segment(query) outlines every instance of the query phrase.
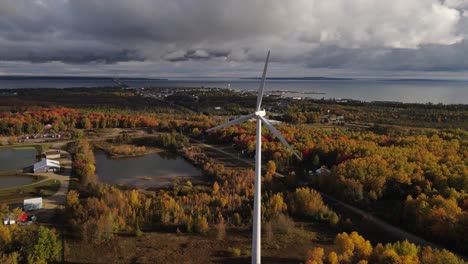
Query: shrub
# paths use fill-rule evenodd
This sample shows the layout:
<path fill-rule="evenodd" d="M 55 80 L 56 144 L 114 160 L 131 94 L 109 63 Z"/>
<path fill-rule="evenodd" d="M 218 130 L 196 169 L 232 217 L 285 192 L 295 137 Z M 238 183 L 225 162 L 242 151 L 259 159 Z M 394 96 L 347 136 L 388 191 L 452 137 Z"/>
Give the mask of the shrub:
<path fill-rule="evenodd" d="M 230 256 L 233 257 L 239 257 L 241 254 L 241 249 L 233 247 L 228 247 L 227 251 Z"/>
<path fill-rule="evenodd" d="M 235 226 L 240 226 L 242 224 L 242 220 L 240 214 L 236 212 L 236 213 L 233 214 L 232 221 Z"/>
<path fill-rule="evenodd" d="M 294 229 L 295 225 L 294 220 L 287 216 L 288 215 L 281 214 L 272 219 L 271 224 L 272 231 L 275 233 L 286 234 L 290 234 Z"/>
<path fill-rule="evenodd" d="M 206 234 L 209 230 L 209 225 L 206 217 L 202 216 L 198 216 L 196 220 L 195 226 L 196 232 L 203 234 Z"/>

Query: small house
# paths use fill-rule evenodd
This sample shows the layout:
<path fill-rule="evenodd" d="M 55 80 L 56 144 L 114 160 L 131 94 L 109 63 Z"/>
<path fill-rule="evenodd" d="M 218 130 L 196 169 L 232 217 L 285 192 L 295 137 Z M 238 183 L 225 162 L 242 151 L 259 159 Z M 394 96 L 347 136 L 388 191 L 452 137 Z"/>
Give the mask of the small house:
<path fill-rule="evenodd" d="M 28 211 L 41 209 L 42 208 L 43 202 L 42 197 L 37 197 L 39 198 L 35 198 L 25 199 L 23 203 L 23 207 L 24 211 Z"/>
<path fill-rule="evenodd" d="M 44 159 L 39 162 L 35 163 L 33 167 L 33 172 L 35 173 L 52 172 L 56 172 L 60 170 L 60 162 L 55 160 L 48 159 Z"/>
<path fill-rule="evenodd" d="M 8 217 L 3 219 L 3 224 L 6 225 L 12 225 L 16 223 L 15 219 L 11 216 Z"/>
<path fill-rule="evenodd" d="M 43 153 L 43 155 L 44 155 L 46 159 L 59 159 L 61 156 L 61 154 L 60 150 L 50 150 Z"/>

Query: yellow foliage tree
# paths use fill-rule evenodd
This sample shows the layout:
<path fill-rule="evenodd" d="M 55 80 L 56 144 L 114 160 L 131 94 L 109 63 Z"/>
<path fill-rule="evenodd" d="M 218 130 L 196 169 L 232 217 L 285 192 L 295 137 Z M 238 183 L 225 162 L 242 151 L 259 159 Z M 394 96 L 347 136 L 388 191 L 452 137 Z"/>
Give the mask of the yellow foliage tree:
<path fill-rule="evenodd" d="M 320 247 L 316 247 L 313 249 L 308 251 L 307 254 L 307 258 L 306 263 L 312 263 L 323 264 L 324 250 L 324 249 Z"/>
<path fill-rule="evenodd" d="M 339 262 L 338 257 L 336 253 L 336 252 L 333 251 L 329 253 L 328 256 L 328 262 L 331 264 L 338 264 Z"/>

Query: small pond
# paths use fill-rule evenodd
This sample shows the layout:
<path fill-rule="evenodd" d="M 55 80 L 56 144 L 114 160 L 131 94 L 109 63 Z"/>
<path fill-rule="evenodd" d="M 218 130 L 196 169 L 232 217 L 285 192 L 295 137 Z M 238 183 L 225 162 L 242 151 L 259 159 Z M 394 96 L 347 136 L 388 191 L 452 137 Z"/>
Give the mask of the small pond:
<path fill-rule="evenodd" d="M 19 170 L 33 165 L 36 161 L 36 156 L 37 152 L 36 149 L 31 147 L 32 148 L 16 148 L 0 149 L 0 172 L 10 171 L 15 170 Z"/>
<path fill-rule="evenodd" d="M 9 188 L 29 184 L 34 182 L 34 178 L 33 177 L 23 176 L 0 176 L 0 189 L 5 188 Z"/>
<path fill-rule="evenodd" d="M 95 151 L 96 167 L 96 172 L 100 181 L 105 183 L 114 184 L 129 184 L 134 185 L 139 188 L 158 186 L 164 185 L 172 182 L 173 178 L 178 177 L 198 176 L 201 174 L 199 170 L 178 155 L 166 152 L 154 153 L 142 156 L 120 159 L 112 159 L 105 153 L 101 151 Z"/>

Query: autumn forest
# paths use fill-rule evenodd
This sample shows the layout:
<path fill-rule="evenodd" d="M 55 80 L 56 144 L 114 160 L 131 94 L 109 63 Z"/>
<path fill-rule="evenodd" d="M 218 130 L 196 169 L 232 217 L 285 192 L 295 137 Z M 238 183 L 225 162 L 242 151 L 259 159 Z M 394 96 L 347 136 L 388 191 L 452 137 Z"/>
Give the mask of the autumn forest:
<path fill-rule="evenodd" d="M 0 133 L 3 145 L 22 145 L 26 136 L 44 133 L 44 125 L 51 124 L 48 133 L 65 133 L 63 149 L 72 155 L 71 181 L 63 209 L 58 209 L 52 221 L 28 228 L 0 226 L 0 263 L 44 263 L 58 261 L 73 263 L 84 256 L 88 245 L 105 245 L 143 240 L 147 237 L 166 234 L 173 239 L 182 239 L 187 236 L 216 242 L 211 249 L 208 262 L 245 263 L 250 255 L 250 233 L 253 205 L 253 166 L 248 164 L 255 154 L 255 123 L 247 123 L 211 132 L 205 132 L 211 127 L 247 111 L 245 102 L 255 101 L 255 95 L 234 93 L 220 88 L 212 92 L 176 91 L 168 98 L 148 98 L 131 89 L 104 88 L 93 91 L 87 89 L 51 89 L 43 94 L 34 89 L 19 91 L 18 98 L 0 98 Z M 267 129 L 263 131 L 262 155 L 264 168 L 262 183 L 262 236 L 268 263 L 280 263 L 282 254 L 292 263 L 463 263 L 468 253 L 468 106 L 462 105 L 337 102 L 333 100 L 310 100 L 294 101 L 277 97 L 266 97 L 264 104 L 280 123 L 275 126 L 303 159 L 298 161 Z M 147 150 L 154 148 L 175 153 L 198 168 L 204 180 L 200 184 L 177 178 L 170 187 L 145 189 L 116 186 L 102 183 L 96 175 L 95 148 L 119 155 L 144 155 Z M 370 217 L 377 218 L 434 244 L 423 245 L 403 239 L 391 240 L 374 235 L 357 225 Z M 330 202 L 328 196 L 365 212 L 369 217 L 353 215 Z M 152 259 L 133 259 L 134 263 L 167 263 L 172 258 L 159 256 Z M 119 134 L 103 138 L 95 135 L 109 129 L 121 129 Z M 205 145 L 226 149 L 237 159 L 208 149 Z M 344 121 L 332 123 L 323 120 L 344 115 Z M 224 99 L 227 106 L 219 113 L 213 110 Z M 8 213 L 9 205 L 3 204 L 1 210 L 2 216 Z M 96 257 L 100 252 L 92 249 L 87 253 Z M 186 251 L 195 250 L 188 244 Z M 288 246 L 298 248 L 288 252 Z M 190 98 L 199 98 L 196 103 Z"/>

